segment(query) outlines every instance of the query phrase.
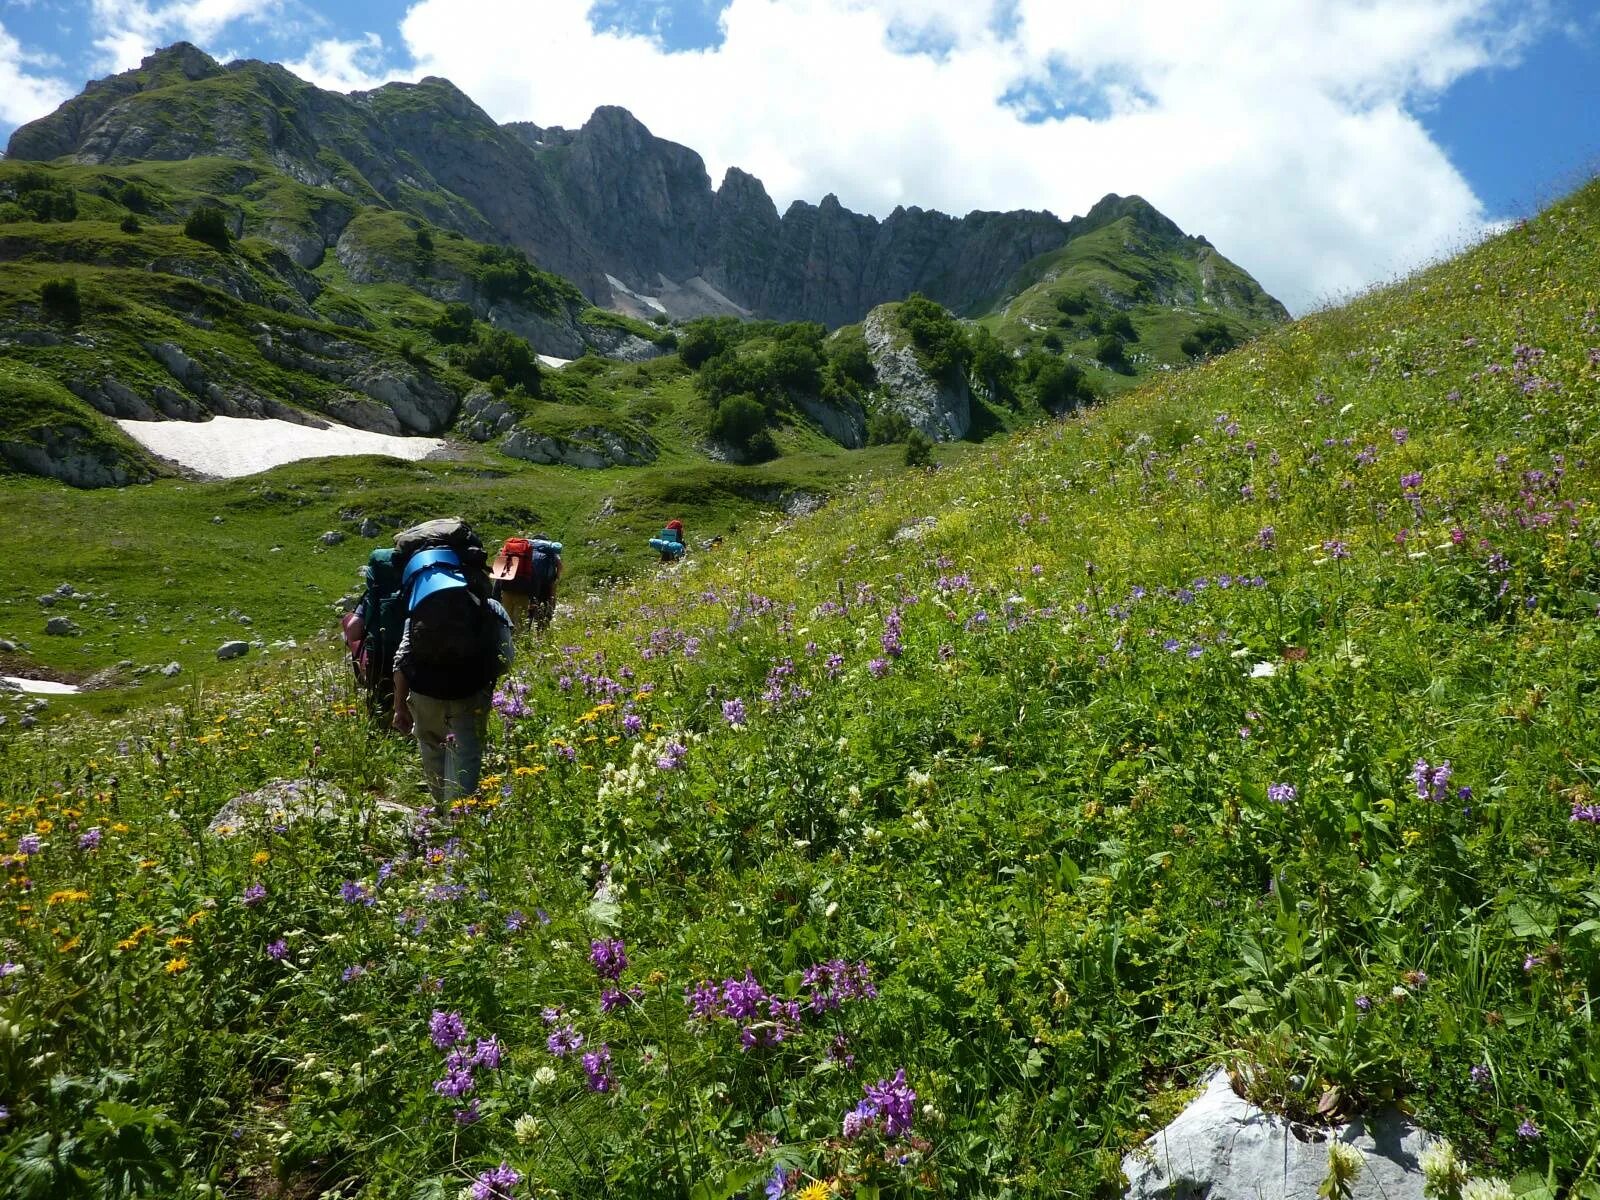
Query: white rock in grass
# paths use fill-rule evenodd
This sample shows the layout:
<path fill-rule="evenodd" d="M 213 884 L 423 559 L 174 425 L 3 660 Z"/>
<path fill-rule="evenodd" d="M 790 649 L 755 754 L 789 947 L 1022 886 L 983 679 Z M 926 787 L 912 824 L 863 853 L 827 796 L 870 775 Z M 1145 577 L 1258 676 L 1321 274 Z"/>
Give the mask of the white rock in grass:
<path fill-rule="evenodd" d="M 226 661 L 244 656 L 249 652 L 250 646 L 248 642 L 240 640 L 231 640 L 223 643 L 216 652 L 216 656 L 219 661 Z"/>
<path fill-rule="evenodd" d="M 1337 1139 L 1362 1155 L 1362 1168 L 1353 1185 L 1353 1200 L 1424 1200 L 1420 1154 L 1433 1137 L 1394 1111 L 1334 1128 L 1310 1128 L 1267 1113 L 1235 1094 L 1226 1073 L 1219 1070 L 1206 1080 L 1202 1094 L 1168 1126 L 1123 1160 L 1123 1170 L 1130 1183 L 1127 1200 L 1314 1200 L 1328 1173 L 1329 1143 Z"/>

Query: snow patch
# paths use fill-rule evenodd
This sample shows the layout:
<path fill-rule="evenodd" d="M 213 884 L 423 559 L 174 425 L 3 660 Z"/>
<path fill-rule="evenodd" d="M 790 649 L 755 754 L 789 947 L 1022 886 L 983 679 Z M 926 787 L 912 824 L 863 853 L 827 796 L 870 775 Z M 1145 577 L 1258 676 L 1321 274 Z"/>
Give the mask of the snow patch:
<path fill-rule="evenodd" d="M 552 369 L 559 369 L 569 364 L 575 360 L 562 358 L 544 354 L 537 354 L 536 357 L 541 364 Z"/>
<path fill-rule="evenodd" d="M 319 429 L 280 420 L 216 416 L 204 422 L 117 420 L 118 426 L 153 453 L 204 474 L 224 478 L 239 478 L 303 459 L 372 454 L 417 461 L 444 449 L 443 439 L 389 435 L 337 425 Z"/>
<path fill-rule="evenodd" d="M 20 692 L 42 695 L 70 695 L 79 693 L 80 689 L 77 685 L 12 676 L 3 676 L 4 683 L 14 685 Z"/>

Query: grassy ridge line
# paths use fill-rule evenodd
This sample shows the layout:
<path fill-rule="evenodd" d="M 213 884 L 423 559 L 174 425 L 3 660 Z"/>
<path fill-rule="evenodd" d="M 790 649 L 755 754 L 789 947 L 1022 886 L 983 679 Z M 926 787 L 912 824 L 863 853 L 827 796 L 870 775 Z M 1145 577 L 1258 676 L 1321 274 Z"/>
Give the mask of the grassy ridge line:
<path fill-rule="evenodd" d="M 1480 1171 L 1595 1194 L 1600 1043 L 1586 1011 L 1600 976 L 1593 797 L 1600 738 L 1597 523 L 1600 185 L 1460 259 L 1071 422 L 973 453 L 961 468 L 871 486 L 836 508 L 601 600 L 526 663 L 506 696 L 485 791 L 410 847 L 369 825 L 254 830 L 221 844 L 191 834 L 228 794 L 309 767 L 356 795 L 410 796 L 413 768 L 317 678 L 197 705 L 173 724 L 13 742 L 3 784 L 10 830 L 48 822 L 0 932 L 25 969 L 11 984 L 28 1054 L 84 1080 L 108 1062 L 132 1069 L 123 1097 L 178 1122 L 158 1160 L 168 1177 L 252 1172 L 443 1197 L 500 1162 L 559 1194 L 749 1194 L 779 1164 L 856 1196 L 1115 1194 L 1121 1155 L 1182 1105 L 1185 1085 L 1219 1059 L 1235 1064 L 1253 1095 L 1287 1111 L 1367 1109 L 1395 1095 L 1458 1143 Z M 428 1037 L 434 1009 L 504 1043 L 504 1065 L 477 1068 L 472 1094 L 444 1095 L 444 1055 Z M 842 1137 L 843 1116 L 900 1067 L 916 1093 L 909 1130 Z M 804 1010 L 687 1021 L 684 992 L 711 980 L 724 1007 L 746 972 Z M 19 1075 L 10 1142 L 80 1128 L 32 1069 Z M 811 963 L 866 961 L 879 995 L 831 1006 Z M 606 1011 L 589 941 L 623 935 L 629 960 Z M 569 1027 L 610 1062 L 550 1054 L 547 1006 Z M 108 1022 L 108 998 L 167 998 Z M 91 822 L 103 831 L 92 851 L 73 844 Z"/>

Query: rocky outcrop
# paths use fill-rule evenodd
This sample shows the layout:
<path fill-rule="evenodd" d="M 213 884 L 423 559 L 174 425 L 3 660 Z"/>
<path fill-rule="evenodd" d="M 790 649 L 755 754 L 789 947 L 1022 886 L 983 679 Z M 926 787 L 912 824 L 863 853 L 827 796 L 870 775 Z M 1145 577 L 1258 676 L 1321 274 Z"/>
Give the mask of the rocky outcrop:
<path fill-rule="evenodd" d="M 599 469 L 616 466 L 642 466 L 656 460 L 657 449 L 653 441 L 643 435 L 631 436 L 596 426 L 576 429 L 567 434 L 544 433 L 522 428 L 515 429 L 501 442 L 501 450 L 509 456 L 540 464 L 565 465 L 589 469 Z"/>
<path fill-rule="evenodd" d="M 78 425 L 58 424 L 31 429 L 28 434 L 31 440 L 0 439 L 0 459 L 15 470 L 55 479 L 78 488 L 118 487 L 149 480 L 150 473 L 130 466 L 133 456 L 119 453 Z"/>
<path fill-rule="evenodd" d="M 463 400 L 460 420 L 462 432 L 475 442 L 486 442 L 501 434 L 508 432 L 515 423 L 516 417 L 508 403 L 496 397 L 486 388 L 479 388 L 471 391 Z"/>
<path fill-rule="evenodd" d="M 860 404 L 851 399 L 837 404 L 813 396 L 803 395 L 797 398 L 796 403 L 803 413 L 820 427 L 829 438 L 845 448 L 856 449 L 866 445 L 866 415 Z"/>
<path fill-rule="evenodd" d="M 1315 1200 L 1328 1173 L 1329 1143 L 1336 1140 L 1360 1153 L 1362 1166 L 1353 1183 L 1352 1200 L 1424 1200 L 1420 1155 L 1431 1137 L 1396 1112 L 1334 1128 L 1303 1127 L 1263 1111 L 1236 1095 L 1225 1072 L 1218 1070 L 1206 1081 L 1201 1095 L 1172 1123 L 1124 1159 L 1123 1170 L 1129 1181 L 1128 1200 L 1175 1200 L 1186 1197 L 1205 1197 L 1209 1200 Z"/>
<path fill-rule="evenodd" d="M 262 326 L 254 342 L 264 357 L 280 366 L 343 385 L 358 396 L 344 395 L 329 403 L 330 413 L 347 423 L 376 432 L 435 434 L 453 422 L 460 401 L 456 392 L 420 370 L 383 355 L 362 344 L 313 329 Z"/>
<path fill-rule="evenodd" d="M 930 376 L 919 360 L 909 338 L 898 327 L 892 306 L 881 306 L 868 314 L 862 328 L 879 386 L 876 393 L 882 406 L 901 413 L 911 425 L 936 441 L 952 441 L 965 437 L 971 426 L 971 393 L 965 378 L 939 379 Z"/>

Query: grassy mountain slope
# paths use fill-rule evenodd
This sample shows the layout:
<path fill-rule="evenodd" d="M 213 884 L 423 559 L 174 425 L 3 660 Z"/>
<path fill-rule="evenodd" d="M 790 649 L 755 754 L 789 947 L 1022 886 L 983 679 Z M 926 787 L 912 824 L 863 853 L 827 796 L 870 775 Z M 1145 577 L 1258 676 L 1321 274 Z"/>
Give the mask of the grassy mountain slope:
<path fill-rule="evenodd" d="M 484 790 L 404 837 L 375 818 L 251 825 L 225 841 L 198 832 L 226 797 L 276 776 L 311 774 L 343 788 L 352 810 L 415 797 L 412 751 L 369 727 L 338 683 L 340 667 L 256 673 L 250 686 L 125 726 L 85 724 L 6 742 L 0 788 L 12 837 L 33 830 L 0 907 L 6 957 L 7 1165 L 35 1196 L 79 1170 L 95 1181 L 134 1162 L 166 1191 L 207 1178 L 235 1190 L 449 1196 L 502 1162 L 528 1193 L 748 1196 L 778 1167 L 847 1195 L 1117 1195 L 1120 1156 L 1172 1115 L 1211 1064 L 1231 1063 L 1248 1093 L 1293 1113 L 1365 1111 L 1394 1097 L 1525 1196 L 1600 1188 L 1600 1044 L 1589 1009 L 1600 975 L 1596 760 L 1600 753 L 1600 521 L 1593 461 L 1600 448 L 1600 184 L 1410 282 L 1273 332 L 1251 347 L 944 470 L 866 485 L 847 502 L 603 596 L 526 655 L 502 701 Z"/>
<path fill-rule="evenodd" d="M 1029 262 L 1009 283 L 1002 298 L 976 319 L 1018 354 L 1037 348 L 1064 355 L 1085 369 L 1100 394 L 1119 391 L 1154 372 L 1189 363 L 1191 356 L 1182 346 L 1185 338 L 1207 324 L 1220 322 L 1236 344 L 1287 320 L 1287 312 L 1246 273 L 1216 251 L 1204 238 L 1189 237 L 1138 197 L 1108 197 L 1069 228 L 1070 239 L 1059 249 Z M 1124 315 L 1128 325 L 1120 326 L 1128 360 L 1126 366 L 1109 367 L 1097 358 L 1099 338 L 1117 329 Z"/>

